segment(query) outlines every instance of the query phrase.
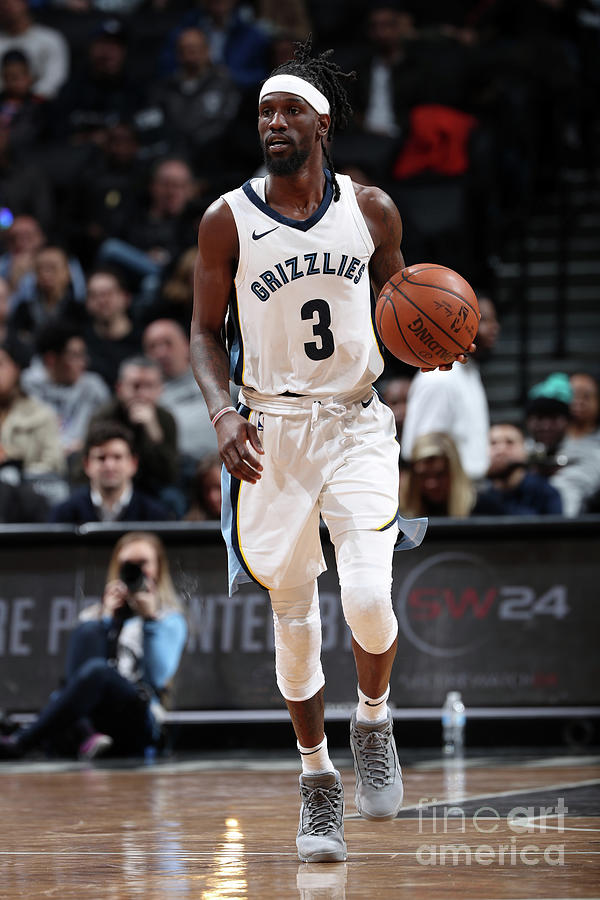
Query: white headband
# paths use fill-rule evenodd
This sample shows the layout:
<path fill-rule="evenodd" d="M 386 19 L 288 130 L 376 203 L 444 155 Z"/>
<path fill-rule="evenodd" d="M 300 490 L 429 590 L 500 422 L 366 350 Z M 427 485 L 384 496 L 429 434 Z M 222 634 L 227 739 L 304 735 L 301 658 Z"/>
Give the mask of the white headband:
<path fill-rule="evenodd" d="M 315 109 L 318 114 L 329 114 L 330 110 L 330 104 L 326 97 L 315 87 L 305 80 L 295 75 L 284 74 L 280 74 L 271 77 L 264 83 L 260 91 L 259 104 L 265 95 L 276 92 L 282 92 L 294 94 L 304 99 Z"/>

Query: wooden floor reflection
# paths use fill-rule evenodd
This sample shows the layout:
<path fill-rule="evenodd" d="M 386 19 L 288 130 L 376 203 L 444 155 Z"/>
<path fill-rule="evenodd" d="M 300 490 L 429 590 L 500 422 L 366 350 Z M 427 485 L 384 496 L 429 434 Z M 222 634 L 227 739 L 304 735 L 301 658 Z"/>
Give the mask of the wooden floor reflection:
<path fill-rule="evenodd" d="M 470 760 L 464 768 L 436 760 L 405 768 L 405 809 L 394 822 L 375 824 L 358 818 L 353 802 L 353 776 L 349 768 L 342 768 L 347 803 L 345 828 L 349 854 L 346 864 L 300 865 L 294 851 L 298 812 L 297 773 L 291 764 L 261 766 L 259 761 L 176 762 L 138 769 L 110 768 L 102 765 L 62 769 L 52 765 L 0 764 L 1 817 L 0 898 L 52 898 L 63 900 L 169 900 L 175 898 L 202 900 L 289 900 L 350 900 L 354 898 L 416 898 L 422 900 L 449 898 L 590 898 L 600 896 L 600 822 L 596 800 L 600 784 L 600 760 L 591 757 L 577 760 Z M 562 819 L 557 809 L 561 797 L 568 810 Z M 517 816 L 528 817 L 519 830 Z"/>

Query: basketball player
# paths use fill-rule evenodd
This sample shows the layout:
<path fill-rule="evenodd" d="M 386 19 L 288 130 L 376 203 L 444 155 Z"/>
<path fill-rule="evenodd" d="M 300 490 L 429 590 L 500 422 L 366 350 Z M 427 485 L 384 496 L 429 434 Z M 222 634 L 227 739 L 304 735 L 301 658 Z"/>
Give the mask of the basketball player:
<path fill-rule="evenodd" d="M 384 368 L 372 322 L 371 286 L 377 291 L 405 264 L 400 249 L 401 219 L 390 198 L 379 189 L 353 184 L 349 177 L 336 175 L 324 142 L 351 114 L 344 85 L 345 74 L 325 55 L 310 57 L 310 40 L 297 48 L 295 60 L 278 67 L 259 92 L 258 129 L 268 173 L 223 196 L 206 211 L 199 228 L 192 338 L 192 364 L 216 429 L 223 468 L 222 528 L 228 547 L 231 592 L 243 580 L 256 582 L 269 590 L 273 610 L 277 683 L 288 706 L 302 759 L 300 824 L 297 839 L 299 858 L 309 862 L 345 860 L 342 780 L 329 759 L 325 734 L 319 605 L 316 578 L 325 568 L 319 537 L 319 514 L 324 518 L 335 548 L 344 616 L 350 628 L 358 676 L 358 707 L 351 720 L 350 737 L 356 772 L 355 799 L 359 813 L 372 820 L 395 818 L 402 802 L 403 786 L 387 701 L 398 628 L 391 601 L 392 554 L 401 528 L 400 549 L 419 545 L 427 520 L 404 521 L 398 517 L 398 447 L 393 416 L 371 387 Z M 238 410 L 230 406 L 229 370 L 241 389 Z M 226 324 L 228 354 L 221 338 Z"/>

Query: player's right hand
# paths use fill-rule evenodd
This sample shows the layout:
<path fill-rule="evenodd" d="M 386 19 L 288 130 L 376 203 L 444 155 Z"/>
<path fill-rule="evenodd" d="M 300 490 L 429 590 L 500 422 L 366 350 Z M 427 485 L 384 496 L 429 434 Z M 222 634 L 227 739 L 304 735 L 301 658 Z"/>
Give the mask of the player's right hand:
<path fill-rule="evenodd" d="M 248 444 L 259 454 L 264 454 L 264 450 L 259 436 L 256 427 L 236 412 L 231 411 L 221 417 L 216 423 L 215 428 L 217 434 L 220 457 L 229 473 L 236 478 L 253 484 L 260 479 L 263 466 L 249 448 Z"/>

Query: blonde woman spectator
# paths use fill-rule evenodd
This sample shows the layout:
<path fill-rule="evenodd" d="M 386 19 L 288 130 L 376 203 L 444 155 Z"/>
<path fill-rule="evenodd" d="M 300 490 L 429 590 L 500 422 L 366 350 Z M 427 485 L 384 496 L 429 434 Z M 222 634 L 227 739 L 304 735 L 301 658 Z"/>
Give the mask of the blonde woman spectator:
<path fill-rule="evenodd" d="M 463 518 L 469 515 L 474 504 L 475 491 L 472 483 L 462 467 L 455 443 L 446 433 L 434 432 L 420 436 L 415 440 L 408 470 L 402 474 L 400 489 L 400 508 L 402 515 L 411 517 L 430 516 L 447 516 Z"/>
<path fill-rule="evenodd" d="M 68 731 L 76 732 L 80 758 L 91 759 L 113 747 L 122 755 L 139 755 L 148 747 L 160 745 L 166 691 L 179 665 L 187 635 L 187 625 L 171 577 L 164 545 L 156 535 L 146 532 L 130 532 L 119 539 L 113 551 L 101 602 L 85 610 L 71 637 L 67 653 L 65 686 L 54 694 L 35 722 L 10 738 L 0 739 L 0 758 L 17 758 L 47 739 L 61 741 Z"/>

